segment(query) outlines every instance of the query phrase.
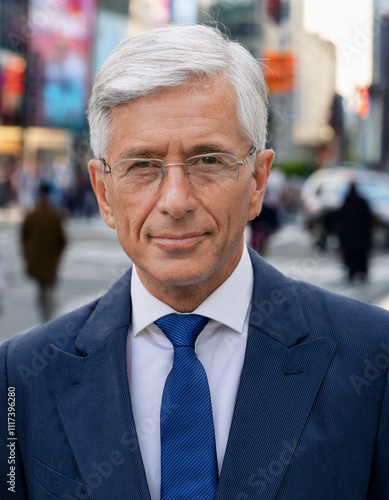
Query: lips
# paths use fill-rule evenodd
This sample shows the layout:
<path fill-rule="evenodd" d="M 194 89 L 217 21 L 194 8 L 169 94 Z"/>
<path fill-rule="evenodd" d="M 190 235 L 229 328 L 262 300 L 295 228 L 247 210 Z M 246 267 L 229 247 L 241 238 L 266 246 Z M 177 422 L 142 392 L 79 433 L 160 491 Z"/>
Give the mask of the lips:
<path fill-rule="evenodd" d="M 168 249 L 189 249 L 194 247 L 200 243 L 205 238 L 206 234 L 204 233 L 189 233 L 185 234 L 165 234 L 152 237 L 154 243 L 161 247 Z"/>

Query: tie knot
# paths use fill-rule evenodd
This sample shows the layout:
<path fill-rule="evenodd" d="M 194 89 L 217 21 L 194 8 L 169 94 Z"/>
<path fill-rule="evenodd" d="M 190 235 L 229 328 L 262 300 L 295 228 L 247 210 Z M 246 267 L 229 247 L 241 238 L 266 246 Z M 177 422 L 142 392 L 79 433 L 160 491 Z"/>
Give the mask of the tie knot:
<path fill-rule="evenodd" d="M 181 314 L 171 313 L 173 314 L 166 315 L 155 321 L 156 324 L 175 347 L 184 346 L 188 346 L 194 348 L 197 337 L 204 328 L 209 320 L 209 318 L 200 315 L 192 314 Z"/>

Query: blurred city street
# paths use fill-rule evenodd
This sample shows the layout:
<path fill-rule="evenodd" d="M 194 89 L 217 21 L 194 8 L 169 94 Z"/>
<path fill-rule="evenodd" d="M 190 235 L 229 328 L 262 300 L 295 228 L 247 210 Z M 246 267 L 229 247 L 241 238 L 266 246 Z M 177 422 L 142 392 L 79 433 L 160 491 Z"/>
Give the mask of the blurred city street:
<path fill-rule="evenodd" d="M 91 157 L 86 110 L 94 76 L 112 49 L 126 37 L 170 22 L 182 24 L 213 23 L 241 42 L 260 62 L 269 91 L 268 144 L 276 153 L 261 214 L 252 226 L 253 238 L 247 240 L 260 252 L 266 247 L 266 259 L 287 275 L 360 300 L 389 307 L 389 252 L 374 250 L 368 280 L 348 282 L 334 238 L 338 237 L 352 276 L 351 261 L 365 260 L 370 244 L 369 229 L 378 222 L 386 231 L 389 226 L 389 69 L 389 3 L 385 0 L 352 0 L 319 2 L 315 0 L 265 0 L 241 2 L 222 1 L 152 2 L 120 0 L 92 2 L 52 2 L 48 0 L 0 0 L 0 258 L 0 342 L 39 323 L 35 284 L 24 272 L 20 231 L 23 213 L 37 204 L 41 185 L 48 186 L 50 203 L 66 220 L 65 225 L 68 241 L 61 263 L 55 296 L 56 314 L 62 314 L 102 294 L 131 264 L 117 242 L 115 232 L 106 227 L 96 212 L 95 197 L 90 185 L 87 164 Z M 371 210 L 362 235 L 360 210 L 348 209 L 351 216 L 344 222 L 345 216 L 334 223 L 343 207 L 352 182 Z M 300 216 L 316 228 L 316 234 L 329 240 L 326 252 L 313 245 L 313 238 L 300 222 Z M 278 216 L 295 221 L 283 224 L 265 245 L 267 232 L 278 228 Z M 1 277 L 5 267 L 6 291 L 1 301 Z M 346 252 L 346 245 L 359 238 L 359 245 Z M 50 287 L 50 279 L 40 277 L 41 287 Z M 50 268 L 45 258 L 44 273 Z M 55 234 L 46 230 L 42 236 Z"/>
<path fill-rule="evenodd" d="M 128 269 L 130 262 L 117 241 L 115 232 L 107 227 L 98 215 L 92 218 L 69 219 L 65 226 L 68 238 L 68 243 L 60 269 L 60 277 L 55 295 L 57 315 L 64 313 L 86 303 L 99 296 Z M 369 280 L 365 282 L 356 281 L 352 283 L 347 282 L 338 251 L 330 250 L 324 252 L 314 248 L 311 236 L 298 221 L 284 225 L 271 239 L 265 259 L 288 276 L 310 282 L 335 292 L 368 302 L 388 307 L 387 300 L 389 296 L 389 253 L 375 253 L 372 259 Z M 0 319 L 0 342 L 30 328 L 39 323 L 35 300 L 35 284 L 24 275 L 19 238 L 20 212 L 0 211 L 0 251 L 6 266 L 8 285 L 4 300 L 4 309 Z"/>
<path fill-rule="evenodd" d="M 115 233 L 105 225 L 103 221 L 98 216 L 92 219 L 71 219 L 65 225 L 68 241 L 59 271 L 59 278 L 55 295 L 56 313 L 61 314 L 88 302 L 101 294 L 126 271 L 130 263 L 116 239 Z M 3 313 L 0 317 L 0 341 L 10 337 L 39 323 L 39 318 L 35 300 L 35 283 L 24 274 L 19 232 L 19 216 L 15 215 L 13 222 L 0 221 L 0 252 L 6 265 L 7 291 L 5 295 Z"/>

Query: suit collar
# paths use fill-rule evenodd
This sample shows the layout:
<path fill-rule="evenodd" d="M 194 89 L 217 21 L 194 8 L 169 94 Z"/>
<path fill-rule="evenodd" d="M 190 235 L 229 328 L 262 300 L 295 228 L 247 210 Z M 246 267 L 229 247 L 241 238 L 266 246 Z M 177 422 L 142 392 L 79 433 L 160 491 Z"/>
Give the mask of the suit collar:
<path fill-rule="evenodd" d="M 252 307 L 249 322 L 250 326 L 256 328 L 276 341 L 287 347 L 290 347 L 298 343 L 308 335 L 308 329 L 302 309 L 294 288 L 294 282 L 285 276 L 265 261 L 255 252 L 251 248 L 249 251 L 254 272 L 254 285 Z"/>
<path fill-rule="evenodd" d="M 129 269 L 98 301 L 95 309 L 86 322 L 75 341 L 75 345 L 82 355 L 87 355 L 91 353 L 101 345 L 109 336 L 113 332 L 123 327 L 129 327 L 131 320 L 131 293 L 130 295 L 132 269 Z"/>

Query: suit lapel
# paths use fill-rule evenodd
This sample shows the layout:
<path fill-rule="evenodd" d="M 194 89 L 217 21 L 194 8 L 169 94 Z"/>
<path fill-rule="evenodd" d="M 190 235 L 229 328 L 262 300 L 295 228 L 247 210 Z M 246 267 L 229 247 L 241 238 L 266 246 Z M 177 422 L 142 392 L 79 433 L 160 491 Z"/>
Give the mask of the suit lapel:
<path fill-rule="evenodd" d="M 220 478 L 217 500 L 232 498 L 239 500 L 252 499 L 274 499 L 292 457 L 304 452 L 298 445 L 300 437 L 317 394 L 336 350 L 336 343 L 328 337 L 307 341 L 308 329 L 291 281 L 279 273 L 257 256 L 251 253 L 254 270 L 254 292 L 245 360 L 227 447 Z"/>
<path fill-rule="evenodd" d="M 150 499 L 134 423 L 130 398 L 126 362 L 126 342 L 130 319 L 130 271 L 110 289 L 100 300 L 96 308 L 74 342 L 81 356 L 78 356 L 56 349 L 48 366 L 48 373 L 50 388 L 54 395 L 58 412 L 78 466 L 83 481 L 91 499 L 106 498 Z"/>

